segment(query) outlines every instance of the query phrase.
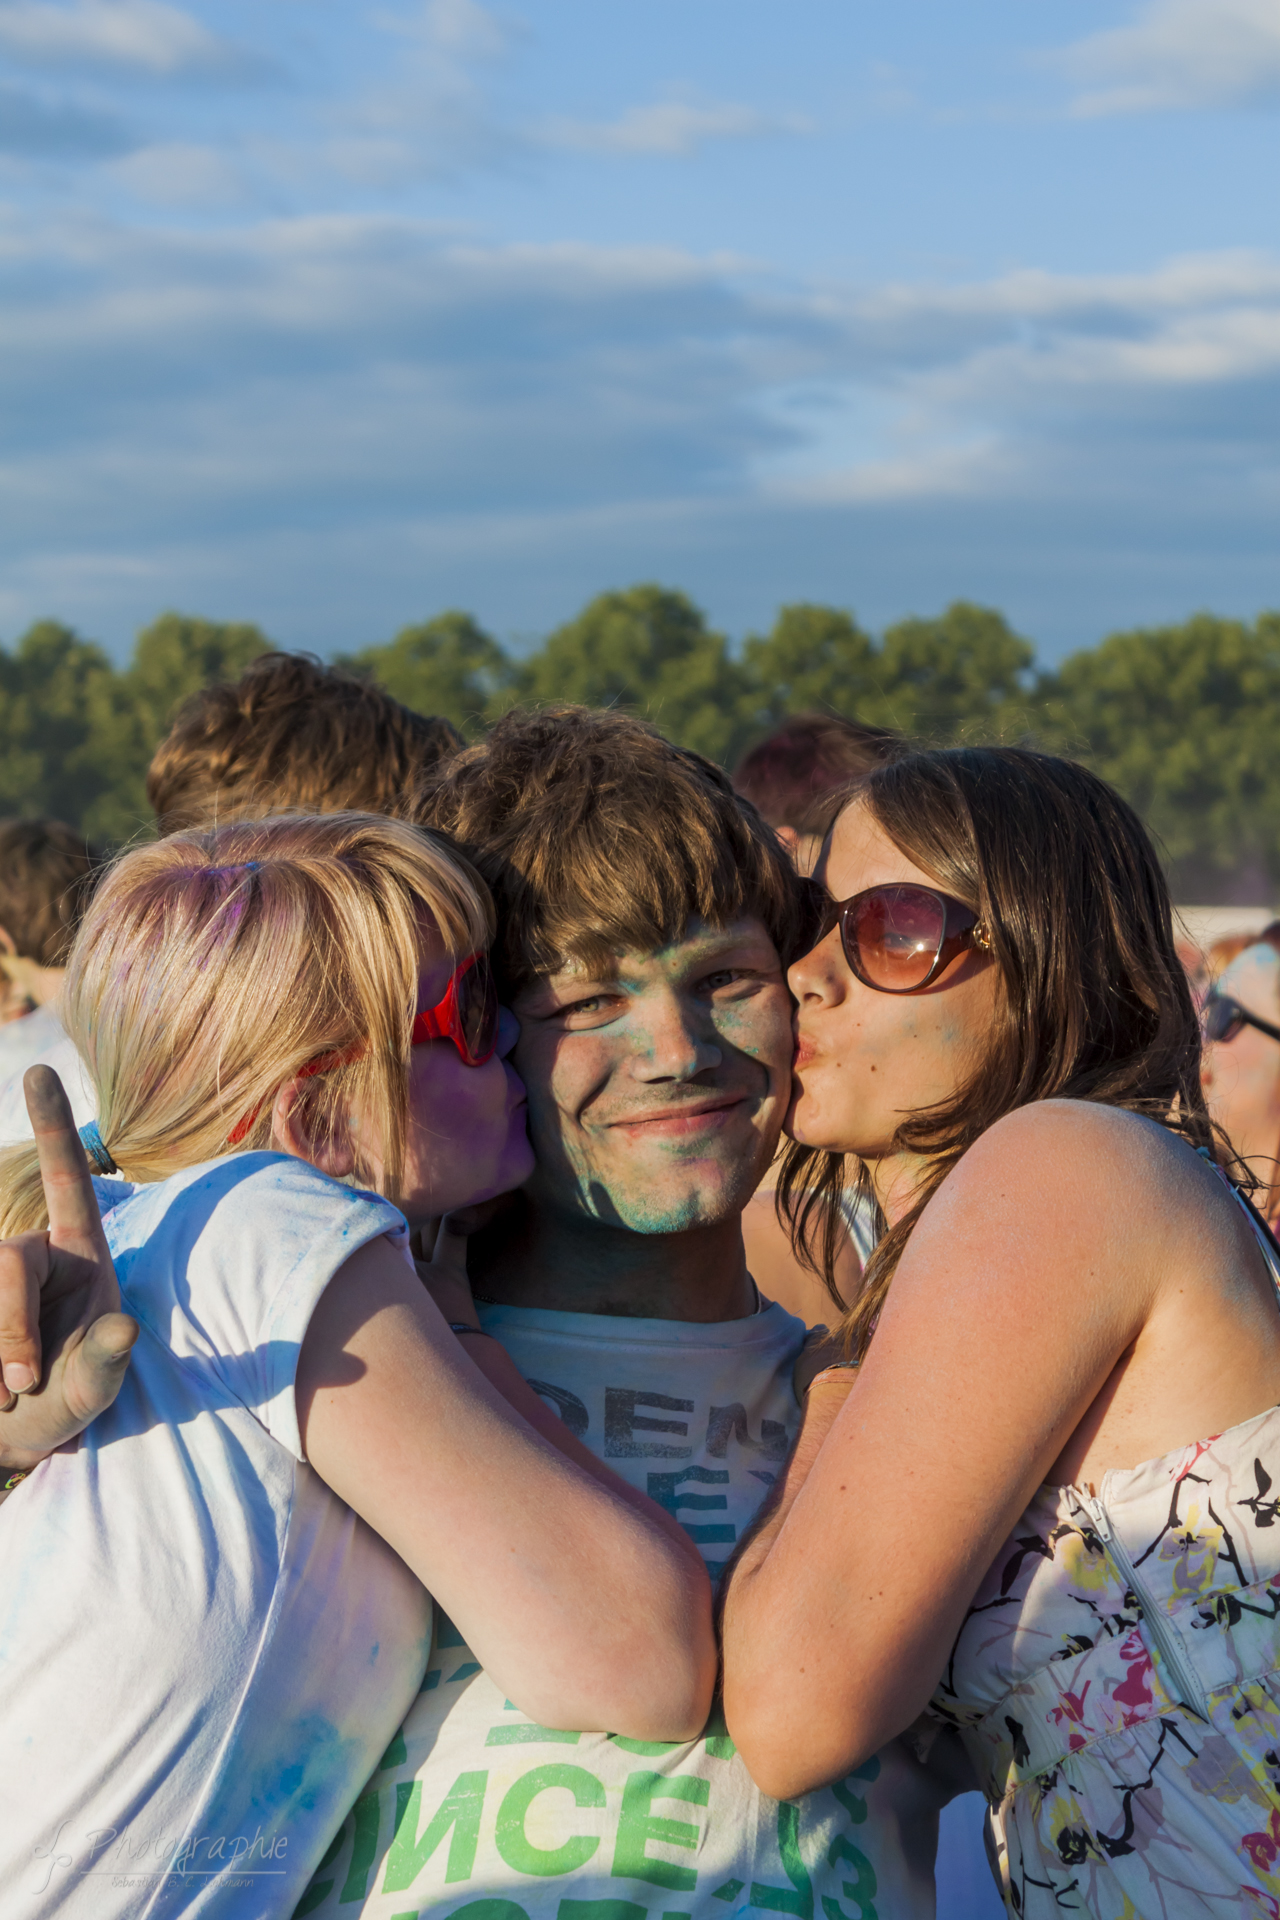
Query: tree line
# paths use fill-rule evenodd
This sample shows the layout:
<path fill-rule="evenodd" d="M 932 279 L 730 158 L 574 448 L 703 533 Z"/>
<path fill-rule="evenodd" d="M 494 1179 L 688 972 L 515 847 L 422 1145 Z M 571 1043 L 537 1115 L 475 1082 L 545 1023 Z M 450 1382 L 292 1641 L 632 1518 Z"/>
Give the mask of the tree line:
<path fill-rule="evenodd" d="M 1200 613 L 1181 625 L 1117 632 L 1046 671 L 1036 669 L 1033 645 L 994 610 L 959 601 L 935 618 L 906 618 L 874 637 L 846 610 L 804 602 L 783 607 L 769 632 L 748 637 L 736 651 L 686 595 L 656 585 L 602 594 L 529 654 L 516 658 L 466 612 L 448 612 L 336 660 L 419 711 L 446 715 L 471 739 L 512 703 L 565 701 L 624 706 L 649 716 L 670 738 L 731 766 L 745 749 L 789 713 L 825 709 L 935 743 L 1020 742 L 1079 757 L 1130 798 L 1164 845 L 1181 898 L 1206 901 L 1280 889 L 1280 612 L 1263 613 L 1251 624 Z M 120 844 L 150 826 L 144 783 L 149 758 L 183 699 L 210 681 L 233 677 L 272 642 L 259 628 L 167 613 L 140 633 L 127 666 L 118 670 L 101 647 L 57 621 L 40 621 L 0 656 L 0 814 L 57 814 L 103 844 Z"/>

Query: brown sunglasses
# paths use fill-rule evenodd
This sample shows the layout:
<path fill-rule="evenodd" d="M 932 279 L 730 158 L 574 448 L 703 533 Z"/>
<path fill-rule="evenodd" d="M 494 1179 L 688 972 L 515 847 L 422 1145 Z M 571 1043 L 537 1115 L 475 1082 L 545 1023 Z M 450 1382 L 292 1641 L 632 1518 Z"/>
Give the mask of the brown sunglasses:
<path fill-rule="evenodd" d="M 907 883 L 873 886 L 829 907 L 822 938 L 838 925 L 844 954 L 853 974 L 867 987 L 886 993 L 914 993 L 928 987 L 956 956 L 967 949 L 990 951 L 990 935 L 973 908 L 938 890 Z"/>

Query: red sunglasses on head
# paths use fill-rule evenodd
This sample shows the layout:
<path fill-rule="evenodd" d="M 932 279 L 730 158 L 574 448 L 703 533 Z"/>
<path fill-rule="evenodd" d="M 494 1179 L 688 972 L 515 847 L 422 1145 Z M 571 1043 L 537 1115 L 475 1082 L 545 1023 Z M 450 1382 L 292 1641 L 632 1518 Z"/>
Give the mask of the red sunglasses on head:
<path fill-rule="evenodd" d="M 443 998 L 433 1007 L 416 1013 L 411 1032 L 411 1045 L 416 1046 L 442 1039 L 452 1040 L 465 1066 L 482 1067 L 496 1051 L 499 1015 L 496 988 L 485 952 L 476 952 L 461 961 L 451 977 Z M 302 1079 L 332 1071 L 359 1058 L 365 1047 L 362 1041 L 349 1049 L 321 1055 L 299 1067 L 295 1078 Z M 265 1102 L 260 1102 L 227 1136 L 229 1145 L 237 1145 L 248 1136 Z"/>
<path fill-rule="evenodd" d="M 967 949 L 990 950 L 990 936 L 973 909 L 942 891 L 905 882 L 871 887 L 829 908 L 822 938 L 838 925 L 844 954 L 852 973 L 864 984 L 876 991 L 895 994 L 918 992 L 932 983 L 958 954 Z"/>

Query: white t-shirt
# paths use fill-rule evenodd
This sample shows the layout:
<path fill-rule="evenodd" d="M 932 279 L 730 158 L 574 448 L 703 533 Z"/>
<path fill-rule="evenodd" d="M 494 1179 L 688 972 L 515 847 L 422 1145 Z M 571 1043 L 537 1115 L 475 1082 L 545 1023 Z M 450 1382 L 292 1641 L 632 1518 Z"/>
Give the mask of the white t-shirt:
<path fill-rule="evenodd" d="M 540 1728 L 511 1707 L 446 1619 L 440 1618 L 422 1692 L 332 1846 L 296 1913 L 334 1920 L 448 1920 L 678 1920 L 769 1911 L 822 1920 L 933 1920 L 933 1861 L 939 1808 L 950 1792 L 896 1741 L 838 1785 L 780 1805 L 757 1791 L 721 1723 L 690 1743 L 653 1743 Z M 526 1377 L 592 1451 L 680 1519 L 717 1575 L 766 1494 L 799 1423 L 790 1375 L 806 1329 L 775 1303 L 754 1317 L 726 1323 L 698 1324 L 482 1306 L 483 1325 L 501 1339 Z"/>
<path fill-rule="evenodd" d="M 54 1012 L 44 1007 L 18 1021 L 0 1027 L 0 1147 L 32 1139 L 23 1086 L 23 1074 L 33 1064 L 48 1064 L 58 1073 L 67 1094 L 77 1127 L 85 1124 L 97 1115 L 96 1095 L 80 1055 Z"/>
<path fill-rule="evenodd" d="M 383 1234 L 403 1242 L 403 1216 L 380 1197 L 353 1192 L 292 1157 L 258 1152 L 220 1158 L 152 1186 L 96 1181 L 125 1306 L 142 1328 L 119 1398 L 75 1443 L 46 1459 L 0 1509 L 0 1752 L 5 1770 L 0 1829 L 0 1915 L 100 1920 L 199 1914 L 249 1920 L 290 1913 L 342 1818 L 418 1691 L 430 1645 L 431 1601 L 403 1563 L 302 1461 L 294 1389 L 299 1349 L 326 1283 L 356 1249 Z"/>

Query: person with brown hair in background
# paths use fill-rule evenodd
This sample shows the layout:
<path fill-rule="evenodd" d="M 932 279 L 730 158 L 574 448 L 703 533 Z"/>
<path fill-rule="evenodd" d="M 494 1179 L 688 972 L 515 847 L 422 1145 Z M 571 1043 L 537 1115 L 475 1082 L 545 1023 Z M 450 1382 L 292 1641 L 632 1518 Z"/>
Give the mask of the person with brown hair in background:
<path fill-rule="evenodd" d="M 789 717 L 740 759 L 732 777 L 736 791 L 751 803 L 774 830 L 802 877 L 811 873 L 832 818 L 855 784 L 904 748 L 901 735 L 832 714 L 808 713 Z M 827 1321 L 854 1299 L 862 1269 L 875 1243 L 865 1211 L 850 1206 L 830 1285 L 797 1257 L 789 1230 L 776 1208 L 776 1161 L 743 1212 L 743 1231 L 752 1272 L 768 1294 L 814 1327 Z"/>
<path fill-rule="evenodd" d="M 414 713 L 379 687 L 305 653 L 270 652 L 257 657 L 236 680 L 203 688 L 184 703 L 154 756 L 147 776 L 147 795 L 162 833 L 256 817 L 287 809 L 326 812 L 351 810 L 400 815 L 404 793 L 415 779 L 462 746 L 462 737 L 447 719 Z"/>
<path fill-rule="evenodd" d="M 802 876 L 811 873 L 838 800 L 854 784 L 903 749 L 902 737 L 895 732 L 831 714 L 807 713 L 789 717 L 741 758 L 732 776 L 736 792 L 752 802 L 766 822 L 773 827 Z"/>
<path fill-rule="evenodd" d="M 55 818 L 35 818 L 0 821 L 0 1078 L 20 1074 L 48 1048 L 64 1038 L 57 1008 L 68 950 L 90 896 L 101 856 L 74 828 Z"/>
<path fill-rule="evenodd" d="M 147 773 L 147 794 L 161 834 L 266 816 L 288 810 L 327 813 L 348 810 L 399 815 L 411 784 L 464 744 L 448 719 L 414 713 L 377 686 L 304 653 L 269 652 L 254 659 L 236 680 L 203 687 L 181 706 Z M 60 1077 L 78 1126 L 94 1118 L 93 1093 L 74 1047 L 54 1020 L 45 1020 L 35 1046 L 11 1063 L 0 1049 L 0 1146 L 31 1135 L 21 1077 L 28 1064 L 49 1064 Z M 0 891 L 0 930 L 4 924 L 4 894 Z"/>

